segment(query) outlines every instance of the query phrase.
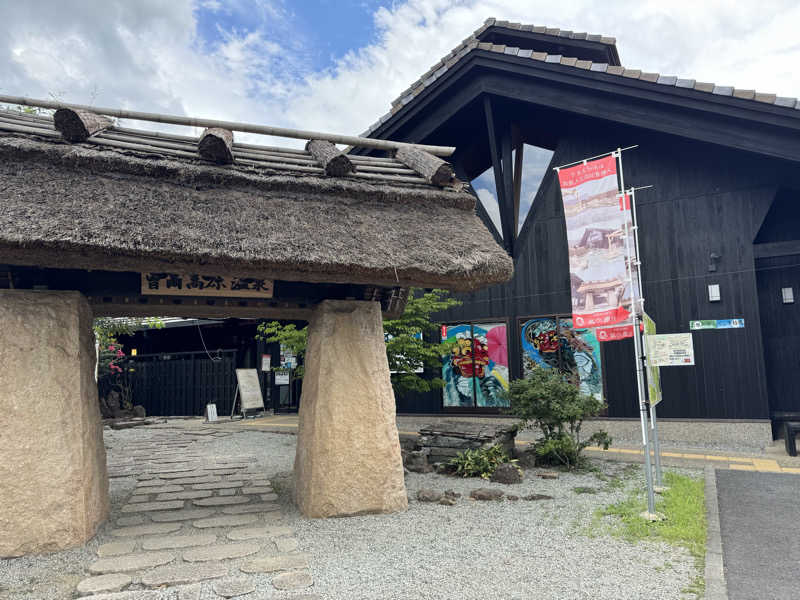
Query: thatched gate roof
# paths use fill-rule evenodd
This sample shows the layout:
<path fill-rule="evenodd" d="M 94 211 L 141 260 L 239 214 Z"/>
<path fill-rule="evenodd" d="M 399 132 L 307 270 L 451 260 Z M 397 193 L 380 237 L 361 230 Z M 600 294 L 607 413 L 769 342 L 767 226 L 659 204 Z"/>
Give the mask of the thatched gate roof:
<path fill-rule="evenodd" d="M 475 198 L 460 181 L 437 186 L 396 158 L 353 157 L 355 171 L 345 176 L 332 177 L 308 151 L 259 147 L 232 143 L 233 164 L 218 165 L 198 155 L 198 139 L 111 127 L 79 143 L 68 143 L 54 127 L 52 119 L 9 111 L 0 113 L 0 263 L 114 271 L 202 270 L 297 281 L 431 287 L 468 290 L 505 281 L 512 275 L 512 262 L 475 214 Z"/>

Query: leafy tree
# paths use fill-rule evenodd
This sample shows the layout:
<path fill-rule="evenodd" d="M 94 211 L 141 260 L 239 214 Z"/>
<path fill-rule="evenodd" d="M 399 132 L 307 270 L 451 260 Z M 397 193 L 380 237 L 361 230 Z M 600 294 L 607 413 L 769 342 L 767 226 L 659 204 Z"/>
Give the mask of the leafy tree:
<path fill-rule="evenodd" d="M 299 329 L 292 323 L 284 325 L 277 321 L 259 323 L 257 330 L 256 339 L 265 341 L 269 343 L 280 343 L 282 347 L 295 355 L 299 363 L 304 356 L 306 351 L 308 334 L 307 326 Z M 294 370 L 293 377 L 298 378 L 302 378 L 303 374 L 303 366 L 300 365 Z"/>
<path fill-rule="evenodd" d="M 580 466 L 583 458 L 580 453 L 589 445 L 598 444 L 607 449 L 612 440 L 605 431 L 598 431 L 586 439 L 581 439 L 581 428 L 584 419 L 599 414 L 605 407 L 604 403 L 590 395 L 582 394 L 577 386 L 565 380 L 565 376 L 554 369 L 536 366 L 526 378 L 513 381 L 510 386 L 509 394 L 511 402 L 510 413 L 520 418 L 522 428 L 537 427 L 542 433 L 542 437 L 533 444 L 537 462 L 544 464 L 561 464 L 569 468 Z"/>
<path fill-rule="evenodd" d="M 106 348 L 110 345 L 114 344 L 118 344 L 117 338 L 122 335 L 131 335 L 138 329 L 146 327 L 159 329 L 164 326 L 162 319 L 157 317 L 139 318 L 114 318 L 102 317 L 94 319 L 93 328 L 97 342 L 101 348 Z"/>
<path fill-rule="evenodd" d="M 438 339 L 439 326 L 430 319 L 432 314 L 460 305 L 460 301 L 449 297 L 449 291 L 438 289 L 420 293 L 412 289 L 403 314 L 398 319 L 385 319 L 383 323 L 389 367 L 392 372 L 392 382 L 395 393 L 400 394 L 410 391 L 424 392 L 440 388 L 444 385 L 444 381 L 438 377 L 426 379 L 414 371 L 421 369 L 432 369 L 441 367 L 441 357 L 449 351 L 447 345 L 429 340 Z M 259 323 L 257 338 L 272 343 L 279 342 L 295 354 L 299 359 L 305 353 L 307 341 L 307 327 L 298 330 L 294 324 L 283 325 L 276 321 Z"/>

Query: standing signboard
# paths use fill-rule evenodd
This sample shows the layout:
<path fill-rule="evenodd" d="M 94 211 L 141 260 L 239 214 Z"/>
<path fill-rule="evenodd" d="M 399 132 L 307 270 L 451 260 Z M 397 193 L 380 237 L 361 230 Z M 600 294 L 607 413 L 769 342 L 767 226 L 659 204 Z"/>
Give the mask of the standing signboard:
<path fill-rule="evenodd" d="M 239 399 L 240 411 L 243 417 L 250 411 L 261 410 L 265 409 L 257 369 L 236 369 L 237 386 L 232 407 L 231 419 L 236 410 L 237 402 L 237 398 Z"/>

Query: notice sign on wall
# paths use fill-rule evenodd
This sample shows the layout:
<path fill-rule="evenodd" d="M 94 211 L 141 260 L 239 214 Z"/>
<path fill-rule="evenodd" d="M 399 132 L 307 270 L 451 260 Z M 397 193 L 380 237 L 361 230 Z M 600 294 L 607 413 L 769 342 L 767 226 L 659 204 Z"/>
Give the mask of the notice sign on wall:
<path fill-rule="evenodd" d="M 647 352 L 647 360 L 650 365 L 658 367 L 663 366 L 687 366 L 695 364 L 692 335 L 691 333 L 682 333 L 680 334 L 668 334 L 650 335 L 646 336 Z"/>
<path fill-rule="evenodd" d="M 289 371 L 275 371 L 275 377 L 274 382 L 276 386 L 285 385 L 289 385 L 290 381 L 290 375 Z"/>
<path fill-rule="evenodd" d="M 141 293 L 147 295 L 207 296 L 216 297 L 240 297 L 273 298 L 273 281 L 262 278 L 211 275 L 194 273 L 188 274 L 160 272 L 146 272 L 141 274 Z"/>

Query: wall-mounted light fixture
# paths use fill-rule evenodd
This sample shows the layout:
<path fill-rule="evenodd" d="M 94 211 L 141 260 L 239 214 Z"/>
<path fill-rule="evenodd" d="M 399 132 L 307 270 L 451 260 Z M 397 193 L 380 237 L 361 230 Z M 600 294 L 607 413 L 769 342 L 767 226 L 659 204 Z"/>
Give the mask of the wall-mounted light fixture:
<path fill-rule="evenodd" d="M 720 293 L 720 288 L 719 284 L 708 284 L 708 296 L 710 302 L 719 302 L 721 298 Z"/>
<path fill-rule="evenodd" d="M 708 272 L 717 272 L 717 264 L 721 257 L 721 255 L 715 252 L 711 252 L 709 256 Z"/>
<path fill-rule="evenodd" d="M 789 304 L 794 303 L 794 295 L 792 287 L 784 287 L 781 289 L 782 299 L 783 304 Z"/>

